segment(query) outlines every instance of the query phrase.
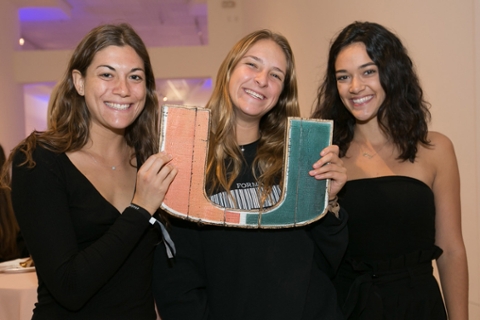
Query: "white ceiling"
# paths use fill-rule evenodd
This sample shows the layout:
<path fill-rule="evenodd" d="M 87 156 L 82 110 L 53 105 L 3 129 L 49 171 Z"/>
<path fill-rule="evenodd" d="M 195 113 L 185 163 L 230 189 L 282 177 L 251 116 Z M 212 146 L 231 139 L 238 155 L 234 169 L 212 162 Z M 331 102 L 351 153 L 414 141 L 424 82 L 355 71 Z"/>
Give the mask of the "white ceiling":
<path fill-rule="evenodd" d="M 20 29 L 21 35 L 26 41 L 25 49 L 48 50 L 73 49 L 86 33 L 93 28 L 101 24 L 126 22 L 131 24 L 149 47 L 182 46 L 187 46 L 208 44 L 207 15 L 207 5 L 206 0 L 53 0 L 22 0 L 20 12 Z"/>
<path fill-rule="evenodd" d="M 207 0 L 15 0 L 19 5 L 20 32 L 25 41 L 22 50 L 73 50 L 88 31 L 101 24 L 126 22 L 132 25 L 148 47 L 195 46 L 208 44 Z M 161 101 L 166 96 L 169 103 L 202 105 L 207 101 L 211 91 L 211 81 L 207 79 L 157 79 L 157 92 Z M 53 87 L 54 83 L 42 83 L 25 86 L 25 94 L 44 100 Z"/>

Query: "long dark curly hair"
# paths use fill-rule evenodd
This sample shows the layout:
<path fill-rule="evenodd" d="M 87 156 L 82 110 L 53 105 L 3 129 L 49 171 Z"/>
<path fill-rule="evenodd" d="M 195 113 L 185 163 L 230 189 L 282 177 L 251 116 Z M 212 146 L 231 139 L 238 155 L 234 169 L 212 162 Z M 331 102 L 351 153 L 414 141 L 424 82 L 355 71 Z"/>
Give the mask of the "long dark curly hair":
<path fill-rule="evenodd" d="M 427 136 L 430 118 L 429 105 L 424 99 L 423 92 L 412 61 L 408 55 L 407 50 L 397 36 L 379 24 L 368 22 L 354 22 L 343 29 L 331 43 L 326 73 L 317 93 L 316 106 L 312 118 L 334 119 L 334 133 L 333 142 L 339 146 L 341 158 L 345 155 L 353 138 L 356 121 L 352 114 L 346 109 L 341 100 L 337 89 L 335 63 L 338 56 L 342 49 L 353 43 L 364 43 L 368 55 L 379 69 L 380 82 L 386 97 L 378 111 L 377 120 L 381 129 L 397 147 L 400 151 L 398 159 L 404 161 L 408 160 L 414 162 L 416 156 L 418 143 L 430 146 Z"/>

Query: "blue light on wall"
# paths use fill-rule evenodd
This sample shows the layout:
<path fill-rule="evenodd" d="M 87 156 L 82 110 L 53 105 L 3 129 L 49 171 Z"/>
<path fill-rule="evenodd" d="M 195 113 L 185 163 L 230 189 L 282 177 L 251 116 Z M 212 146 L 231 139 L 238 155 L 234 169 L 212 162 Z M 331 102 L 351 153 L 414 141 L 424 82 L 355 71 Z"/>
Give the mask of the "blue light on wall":
<path fill-rule="evenodd" d="M 212 79 L 210 78 L 208 78 L 204 83 L 202 87 L 204 89 L 211 89 L 212 87 Z"/>
<path fill-rule="evenodd" d="M 65 11 L 60 8 L 56 7 L 26 7 L 24 8 L 20 8 L 18 11 L 20 21 L 24 22 L 29 21 L 48 21 L 63 20 L 67 20 L 71 18 Z"/>

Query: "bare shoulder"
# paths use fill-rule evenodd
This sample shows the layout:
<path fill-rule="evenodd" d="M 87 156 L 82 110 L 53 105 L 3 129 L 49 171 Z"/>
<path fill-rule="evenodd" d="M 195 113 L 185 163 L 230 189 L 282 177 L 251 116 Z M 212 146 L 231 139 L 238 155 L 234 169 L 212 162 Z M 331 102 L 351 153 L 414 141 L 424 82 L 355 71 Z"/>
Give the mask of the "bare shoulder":
<path fill-rule="evenodd" d="M 423 158 L 431 165 L 438 170 L 438 169 L 447 167 L 456 166 L 456 159 L 453 142 L 445 135 L 441 133 L 433 131 L 428 132 L 428 139 L 432 145 L 428 146 L 420 146 L 419 151 L 419 156 Z"/>
<path fill-rule="evenodd" d="M 452 143 L 450 139 L 445 135 L 439 132 L 433 131 L 429 131 L 428 134 L 428 140 L 430 140 L 433 144 L 438 143 L 443 144 L 447 144 L 452 145 Z"/>
<path fill-rule="evenodd" d="M 433 131 L 429 131 L 428 134 L 428 140 L 430 141 L 431 145 L 431 146 L 426 148 L 432 150 L 437 156 L 439 155 L 443 155 L 454 154 L 454 147 L 452 141 L 445 135 L 441 133 Z"/>

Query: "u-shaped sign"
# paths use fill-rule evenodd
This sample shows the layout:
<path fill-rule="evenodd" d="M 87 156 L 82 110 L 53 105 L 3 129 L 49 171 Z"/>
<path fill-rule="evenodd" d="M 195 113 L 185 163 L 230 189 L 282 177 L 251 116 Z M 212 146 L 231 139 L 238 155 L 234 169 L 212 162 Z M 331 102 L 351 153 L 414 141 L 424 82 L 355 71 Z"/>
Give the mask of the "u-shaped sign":
<path fill-rule="evenodd" d="M 326 214 L 328 203 L 328 192 L 329 180 L 317 180 L 308 174 L 314 164 L 319 158 L 320 151 L 332 143 L 333 122 L 328 120 L 289 118 L 285 141 L 283 188 L 281 198 L 274 206 L 260 210 L 252 211 L 223 208 L 210 201 L 205 191 L 205 176 L 210 127 L 210 110 L 203 108 L 180 106 L 166 106 L 161 108 L 161 126 L 160 149 L 173 155 L 173 162 L 178 169 L 177 175 L 169 188 L 161 207 L 170 214 L 177 217 L 207 224 L 248 228 L 282 228 L 306 225 L 321 218 Z"/>

